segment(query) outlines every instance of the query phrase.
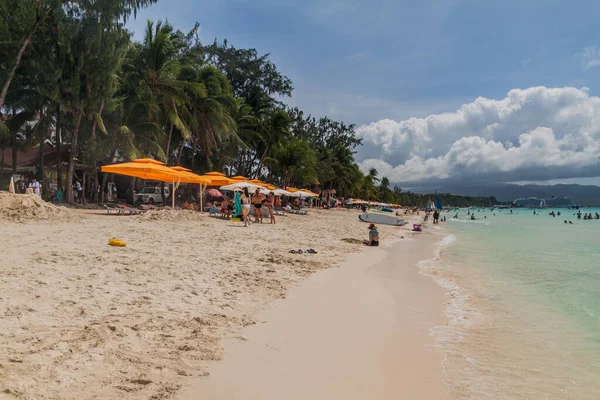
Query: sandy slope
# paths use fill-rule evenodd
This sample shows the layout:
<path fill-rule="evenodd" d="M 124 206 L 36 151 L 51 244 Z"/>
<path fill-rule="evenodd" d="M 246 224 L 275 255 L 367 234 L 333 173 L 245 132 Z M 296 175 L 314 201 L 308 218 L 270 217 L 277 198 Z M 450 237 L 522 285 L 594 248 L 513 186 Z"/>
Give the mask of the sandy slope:
<path fill-rule="evenodd" d="M 356 211 L 311 211 L 308 216 L 291 215 L 280 217 L 277 225 L 263 224 L 245 228 L 239 224 L 185 211 L 139 216 L 108 216 L 87 214 L 76 220 L 0 225 L 1 246 L 0 271 L 0 398 L 60 399 L 149 399 L 170 398 L 187 377 L 202 374 L 207 361 L 222 358 L 221 337 L 232 328 L 254 324 L 257 311 L 270 300 L 286 297 L 286 289 L 314 271 L 335 265 L 360 246 L 340 240 L 344 238 L 366 238 L 366 224 L 358 222 Z M 382 240 L 407 233 L 392 227 L 381 227 Z M 129 244 L 124 248 L 109 247 L 106 241 L 115 235 Z M 315 248 L 320 254 L 290 255 L 289 250 Z"/>

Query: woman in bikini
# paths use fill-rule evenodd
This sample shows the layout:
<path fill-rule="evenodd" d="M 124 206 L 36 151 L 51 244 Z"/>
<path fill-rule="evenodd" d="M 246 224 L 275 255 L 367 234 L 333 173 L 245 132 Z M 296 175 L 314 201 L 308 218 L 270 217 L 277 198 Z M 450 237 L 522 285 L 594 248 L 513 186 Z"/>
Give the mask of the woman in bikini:
<path fill-rule="evenodd" d="M 252 204 L 254 207 L 254 212 L 255 222 L 258 223 L 258 222 L 262 223 L 262 205 L 264 198 L 264 196 L 260 193 L 260 189 L 258 188 L 257 188 L 254 195 L 253 195 L 251 200 Z"/>
<path fill-rule="evenodd" d="M 276 222 L 274 212 L 274 207 L 275 197 L 273 192 L 270 192 L 266 199 L 265 203 L 268 208 L 270 219 L 271 224 L 275 224 Z"/>
<path fill-rule="evenodd" d="M 240 199 L 242 207 L 242 213 L 245 226 L 247 227 L 249 223 L 249 218 L 251 199 L 247 187 L 245 187 L 241 196 Z"/>

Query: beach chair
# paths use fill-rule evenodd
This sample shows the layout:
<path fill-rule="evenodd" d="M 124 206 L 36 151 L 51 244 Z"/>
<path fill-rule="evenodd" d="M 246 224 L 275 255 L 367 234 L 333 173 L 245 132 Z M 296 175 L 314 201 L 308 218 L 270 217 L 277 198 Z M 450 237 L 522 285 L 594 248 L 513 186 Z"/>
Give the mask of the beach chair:
<path fill-rule="evenodd" d="M 209 209 L 209 216 L 221 217 L 223 215 L 221 211 L 222 210 L 213 206 Z"/>
<path fill-rule="evenodd" d="M 107 212 L 107 214 L 110 214 L 114 212 L 114 213 L 119 214 L 121 213 L 121 211 L 118 207 L 117 205 L 108 203 L 109 204 L 101 204 L 101 206 L 105 208 Z"/>
<path fill-rule="evenodd" d="M 120 215 L 124 215 L 127 213 L 130 215 L 136 215 L 141 213 L 145 211 L 139 209 L 130 207 L 126 205 L 121 205 L 113 204 L 107 203 L 109 204 L 102 204 L 103 207 L 107 210 L 107 214 L 109 214 L 109 215 L 114 212 L 116 214 Z"/>
<path fill-rule="evenodd" d="M 286 214 L 285 209 L 284 209 L 280 207 L 274 207 L 274 214 L 278 216 L 282 216 Z"/>

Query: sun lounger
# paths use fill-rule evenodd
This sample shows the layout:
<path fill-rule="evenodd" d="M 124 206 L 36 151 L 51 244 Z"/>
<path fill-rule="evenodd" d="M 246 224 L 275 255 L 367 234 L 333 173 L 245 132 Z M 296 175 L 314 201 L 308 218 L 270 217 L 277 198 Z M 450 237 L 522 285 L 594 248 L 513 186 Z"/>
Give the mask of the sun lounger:
<path fill-rule="evenodd" d="M 102 204 L 103 207 L 107 210 L 107 214 L 110 214 L 114 212 L 115 214 L 124 215 L 127 213 L 130 215 L 136 215 L 141 213 L 145 211 L 135 208 L 130 207 L 126 205 L 120 205 L 108 203 L 109 204 Z"/>
<path fill-rule="evenodd" d="M 214 216 L 219 217 L 223 216 L 221 209 L 215 207 L 211 207 L 209 210 L 209 216 Z"/>
<path fill-rule="evenodd" d="M 282 216 L 286 214 L 286 210 L 280 207 L 274 207 L 274 214 L 280 216 Z"/>

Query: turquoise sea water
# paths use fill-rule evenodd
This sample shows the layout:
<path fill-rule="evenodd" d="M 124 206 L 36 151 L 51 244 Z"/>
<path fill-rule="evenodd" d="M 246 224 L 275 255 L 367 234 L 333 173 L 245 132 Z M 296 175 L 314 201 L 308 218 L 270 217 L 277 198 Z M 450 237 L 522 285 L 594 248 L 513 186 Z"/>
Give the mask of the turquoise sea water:
<path fill-rule="evenodd" d="M 548 215 L 549 210 L 541 210 L 535 217 L 532 210 L 506 211 L 476 211 L 477 221 L 469 221 L 465 209 L 456 220 L 450 219 L 455 212 L 444 214 L 449 220 L 442 227 L 447 235 L 441 244 L 439 257 L 421 265 L 424 272 L 435 277 L 451 294 L 446 313 L 450 322 L 433 330 L 438 347 L 444 354 L 445 381 L 450 399 L 600 399 L 600 220 L 577 220 L 574 210 L 560 210 L 562 215 L 555 218 Z M 600 210 L 582 209 L 582 213 L 596 213 Z M 565 219 L 573 221 L 573 225 L 564 223 Z"/>

